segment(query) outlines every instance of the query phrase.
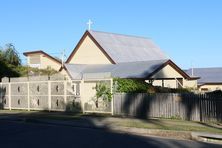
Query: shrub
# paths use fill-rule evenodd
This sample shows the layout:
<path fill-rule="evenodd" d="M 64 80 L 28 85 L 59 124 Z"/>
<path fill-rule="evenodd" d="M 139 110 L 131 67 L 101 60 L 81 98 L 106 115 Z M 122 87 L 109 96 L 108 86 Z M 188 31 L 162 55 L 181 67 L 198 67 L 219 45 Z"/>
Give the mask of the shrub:
<path fill-rule="evenodd" d="M 159 93 L 186 93 L 190 92 L 190 90 L 185 88 L 175 88 L 177 89 L 173 88 L 170 88 L 157 86 L 153 86 L 156 93 L 158 92 Z"/>
<path fill-rule="evenodd" d="M 163 87 L 158 86 L 154 86 L 151 84 L 147 83 L 143 80 L 135 79 L 129 79 L 115 78 L 113 79 L 114 85 L 114 92 L 132 93 L 186 93 L 191 91 L 189 89 L 181 88 L 176 89 Z"/>
<path fill-rule="evenodd" d="M 205 94 L 212 95 L 210 94 L 215 95 L 222 95 L 222 91 L 220 90 L 214 90 L 216 91 L 208 92 Z"/>
<path fill-rule="evenodd" d="M 97 109 L 99 106 L 98 106 L 99 104 L 99 99 L 101 98 L 105 104 L 106 108 L 108 106 L 108 102 L 111 102 L 112 98 L 111 87 L 110 89 L 110 84 L 105 82 L 101 82 L 97 83 L 95 87 L 93 89 L 97 90 L 96 91 L 96 94 L 94 98 L 93 99 L 94 102 Z"/>
<path fill-rule="evenodd" d="M 48 75 L 48 76 L 58 73 L 58 72 L 50 68 L 45 69 L 31 68 L 33 67 L 23 66 L 19 66 L 15 69 L 19 74 L 19 76 L 29 76 L 44 75 Z"/>
<path fill-rule="evenodd" d="M 148 89 L 151 85 L 152 84 L 149 84 L 142 80 L 130 79 L 123 79 L 119 78 L 115 78 L 113 79 L 115 88 L 115 92 L 119 92 L 132 93 L 130 92 L 139 93 L 146 93 Z"/>

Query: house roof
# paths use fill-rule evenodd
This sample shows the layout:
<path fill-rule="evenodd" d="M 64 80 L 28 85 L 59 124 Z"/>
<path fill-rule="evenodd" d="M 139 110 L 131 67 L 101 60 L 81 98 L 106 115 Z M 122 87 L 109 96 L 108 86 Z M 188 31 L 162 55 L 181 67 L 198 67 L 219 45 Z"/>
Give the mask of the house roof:
<path fill-rule="evenodd" d="M 193 68 L 193 75 L 198 76 L 201 78 L 198 81 L 198 85 L 214 83 L 222 83 L 222 67 L 218 68 L 220 67 L 216 68 Z M 189 69 L 185 72 L 189 75 L 192 75 L 192 69 Z"/>
<path fill-rule="evenodd" d="M 101 78 L 112 77 L 127 78 L 148 79 L 155 73 L 168 64 L 169 64 L 176 70 L 184 76 L 185 78 L 192 79 L 191 77 L 190 77 L 180 69 L 176 69 L 178 68 L 171 64 L 175 64 L 170 60 L 154 60 L 152 61 L 147 61 L 129 62 L 125 63 L 109 64 L 95 64 L 91 65 L 87 64 L 65 64 L 65 68 L 71 77 L 72 79 L 93 78 Z"/>
<path fill-rule="evenodd" d="M 47 57 L 60 64 L 63 63 L 61 61 L 53 57 L 41 50 L 35 50 L 37 51 L 24 52 L 23 55 L 27 56 L 33 54 L 43 54 Z"/>
<path fill-rule="evenodd" d="M 67 60 L 67 64 L 69 62 L 74 55 L 86 36 L 88 35 L 94 42 L 99 48 L 113 64 L 118 63 L 129 62 L 144 61 L 163 60 L 167 59 L 167 56 L 163 53 L 159 47 L 155 45 L 151 39 L 140 37 L 125 35 L 111 33 L 95 31 L 86 31 L 85 33 Z"/>

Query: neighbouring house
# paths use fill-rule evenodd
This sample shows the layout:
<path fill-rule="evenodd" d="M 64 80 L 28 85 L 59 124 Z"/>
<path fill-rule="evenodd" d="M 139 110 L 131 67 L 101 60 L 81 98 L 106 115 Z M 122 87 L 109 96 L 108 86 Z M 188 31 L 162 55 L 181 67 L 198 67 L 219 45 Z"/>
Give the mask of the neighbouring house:
<path fill-rule="evenodd" d="M 62 62 L 58 59 L 54 57 L 53 57 L 41 50 L 37 50 L 39 51 L 34 51 L 26 52 L 22 53 L 27 57 L 27 64 L 28 66 L 37 68 L 42 69 L 51 68 L 57 71 L 61 68 L 62 64 Z"/>
<path fill-rule="evenodd" d="M 197 80 L 198 88 L 198 89 L 203 92 L 213 91 L 218 90 L 222 90 L 222 68 L 220 67 L 221 68 L 217 67 L 219 68 L 198 68 L 188 69 L 186 72 L 187 74 L 197 76 L 201 78 Z"/>
<path fill-rule="evenodd" d="M 197 81 L 198 77 L 192 77 L 187 74 L 182 70 L 162 52 L 160 48 L 154 44 L 152 40 L 147 38 L 134 36 L 124 35 L 104 32 L 94 31 L 86 31 L 76 46 L 64 65 L 64 69 L 60 69 L 62 73 L 67 73 L 71 79 L 75 80 L 86 79 L 102 79 L 112 77 L 142 79 L 149 83 L 151 83 L 156 86 L 160 86 L 172 88 L 183 88 L 188 87 L 197 88 Z"/>

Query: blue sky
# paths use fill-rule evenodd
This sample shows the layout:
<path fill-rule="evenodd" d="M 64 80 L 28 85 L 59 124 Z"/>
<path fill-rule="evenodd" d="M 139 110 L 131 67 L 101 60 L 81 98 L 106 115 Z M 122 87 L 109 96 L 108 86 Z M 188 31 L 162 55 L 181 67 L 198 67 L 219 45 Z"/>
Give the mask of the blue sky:
<path fill-rule="evenodd" d="M 195 67 L 222 67 L 222 0 L 108 0 L 104 1 L 100 0 L 35 0 L 0 0 L 0 46 L 4 47 L 5 43 L 13 43 L 20 54 L 25 63 L 25 57 L 21 55 L 25 51 L 37 50 L 41 49 L 55 56 L 60 57 L 63 49 L 67 50 L 65 55 L 69 55 L 87 28 L 86 22 L 90 19 L 93 21 L 92 29 L 94 30 L 118 33 L 141 36 L 152 38 L 155 43 L 178 65 L 182 68 L 190 68 L 192 64 Z"/>

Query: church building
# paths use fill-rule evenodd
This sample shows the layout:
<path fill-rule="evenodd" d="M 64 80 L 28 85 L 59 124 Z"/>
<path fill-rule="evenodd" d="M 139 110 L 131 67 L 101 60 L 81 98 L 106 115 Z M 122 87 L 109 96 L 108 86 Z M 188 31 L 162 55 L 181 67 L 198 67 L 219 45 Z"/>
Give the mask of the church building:
<path fill-rule="evenodd" d="M 152 84 L 156 86 L 160 86 L 172 88 L 197 88 L 197 81 L 198 77 L 192 77 L 186 73 L 161 51 L 161 50 L 151 39 L 142 37 L 134 36 L 103 32 L 97 31 L 87 30 L 83 35 L 78 43 L 70 55 L 65 63 L 63 68 L 61 69 L 61 73 L 66 73 L 72 80 L 91 79 L 118 78 L 127 78 L 140 79 Z"/>

